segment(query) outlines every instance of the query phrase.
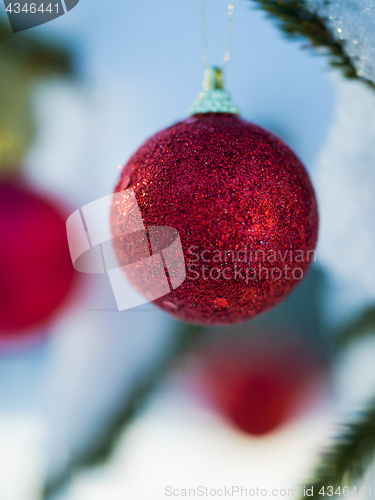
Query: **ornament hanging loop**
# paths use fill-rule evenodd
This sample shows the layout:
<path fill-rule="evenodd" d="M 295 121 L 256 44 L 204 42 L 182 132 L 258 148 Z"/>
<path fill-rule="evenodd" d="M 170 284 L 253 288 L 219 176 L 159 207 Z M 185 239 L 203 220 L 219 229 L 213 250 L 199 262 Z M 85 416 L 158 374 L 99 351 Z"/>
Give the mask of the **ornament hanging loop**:
<path fill-rule="evenodd" d="M 232 41 L 234 4 L 235 0 L 229 0 L 228 9 L 228 25 L 226 50 L 224 55 L 222 67 L 209 67 L 206 7 L 205 0 L 200 0 L 201 22 L 202 50 L 202 58 L 206 69 L 204 75 L 203 86 L 203 90 L 198 96 L 189 113 L 193 115 L 205 113 L 218 113 L 239 114 L 239 111 L 231 99 L 229 93 L 225 90 L 223 70 L 230 58 Z"/>
<path fill-rule="evenodd" d="M 206 4 L 205 0 L 199 0 L 200 2 L 201 35 L 202 45 L 202 61 L 206 69 L 210 67 L 209 61 L 208 38 L 207 18 L 206 11 Z M 235 0 L 229 0 L 228 9 L 227 36 L 227 40 L 225 53 L 223 58 L 223 62 L 221 68 L 224 69 L 228 63 L 230 58 L 231 52 L 233 32 L 233 20 L 234 8 Z"/>
<path fill-rule="evenodd" d="M 230 0 L 230 1 L 228 5 L 228 23 L 227 40 L 227 44 L 226 49 L 223 60 L 222 68 L 224 69 L 228 63 L 230 58 L 232 45 L 233 29 L 233 22 L 234 6 L 235 0 Z"/>

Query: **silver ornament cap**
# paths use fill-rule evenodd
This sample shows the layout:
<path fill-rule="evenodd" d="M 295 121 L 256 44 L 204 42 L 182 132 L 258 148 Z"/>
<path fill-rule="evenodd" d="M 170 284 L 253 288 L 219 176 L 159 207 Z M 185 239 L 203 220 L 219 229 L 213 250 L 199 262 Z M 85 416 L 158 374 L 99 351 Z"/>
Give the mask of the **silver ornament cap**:
<path fill-rule="evenodd" d="M 194 115 L 204 113 L 219 113 L 240 114 L 239 109 L 236 107 L 229 94 L 224 87 L 224 78 L 222 70 L 217 67 L 212 67 L 205 70 L 203 85 L 203 91 L 198 96 L 193 106 L 190 111 L 190 115 Z"/>

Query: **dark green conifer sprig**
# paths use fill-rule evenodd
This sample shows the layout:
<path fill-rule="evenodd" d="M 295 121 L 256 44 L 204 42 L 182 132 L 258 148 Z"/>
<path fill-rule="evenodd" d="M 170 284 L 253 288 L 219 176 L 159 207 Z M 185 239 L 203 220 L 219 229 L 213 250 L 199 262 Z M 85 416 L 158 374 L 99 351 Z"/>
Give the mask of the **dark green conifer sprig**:
<path fill-rule="evenodd" d="M 51 499 L 65 487 L 73 477 L 86 468 L 95 466 L 105 463 L 111 456 L 114 448 L 121 434 L 130 423 L 134 421 L 137 416 L 144 408 L 149 398 L 161 382 L 168 371 L 183 355 L 187 353 L 197 340 L 204 335 L 204 327 L 183 324 L 175 334 L 175 340 L 172 346 L 154 369 L 143 378 L 136 386 L 129 397 L 125 399 L 121 408 L 119 408 L 111 423 L 100 433 L 90 449 L 84 450 L 81 454 L 77 454 L 64 470 L 57 476 L 50 479 L 45 485 L 43 499 Z"/>
<path fill-rule="evenodd" d="M 323 498 L 319 492 L 323 486 L 326 492 L 329 485 L 335 489 L 339 486 L 350 486 L 350 492 L 355 482 L 361 479 L 375 456 L 375 396 L 366 408 L 358 415 L 357 419 L 344 425 L 341 432 L 336 438 L 332 446 L 323 453 L 310 485 L 305 488 L 313 488 L 313 498 L 319 499 Z M 351 343 L 375 334 L 375 306 L 371 306 L 333 338 L 334 351 L 338 354 Z"/>
<path fill-rule="evenodd" d="M 72 76 L 75 71 L 72 57 L 70 53 L 66 48 L 53 43 L 45 43 L 38 39 L 35 35 L 27 33 L 25 34 L 14 34 L 7 23 L 0 21 L 0 57 L 10 57 L 16 65 L 28 75 L 33 78 L 38 75 L 46 75 L 59 74 Z"/>
<path fill-rule="evenodd" d="M 330 62 L 332 66 L 340 68 L 347 78 L 358 79 L 366 83 L 375 89 L 375 85 L 372 81 L 359 76 L 349 57 L 345 52 L 344 41 L 335 39 L 331 31 L 327 26 L 325 20 L 319 16 L 308 7 L 307 3 L 302 0 L 252 0 L 257 3 L 259 7 L 266 11 L 268 15 L 276 20 L 279 27 L 288 37 L 299 38 L 307 38 L 314 47 L 327 49 L 323 52 L 330 56 Z"/>
<path fill-rule="evenodd" d="M 326 493 L 328 486 L 332 486 L 334 490 L 339 486 L 349 486 L 351 492 L 356 481 L 363 480 L 363 476 L 374 457 L 375 449 L 375 397 L 370 402 L 365 410 L 360 414 L 359 418 L 351 423 L 344 425 L 342 432 L 336 439 L 332 447 L 323 454 L 310 484 L 306 489 L 313 487 L 313 496 L 308 497 L 312 499 L 320 499 L 324 498 L 320 492 L 323 486 Z M 360 486 L 364 486 L 362 482 Z"/>
<path fill-rule="evenodd" d="M 338 351 L 346 347 L 352 342 L 363 339 L 368 336 L 373 336 L 375 333 L 375 305 L 373 305 L 364 310 L 358 318 L 357 318 L 341 331 L 340 334 L 336 335 L 334 341 L 335 345 L 335 349 Z"/>

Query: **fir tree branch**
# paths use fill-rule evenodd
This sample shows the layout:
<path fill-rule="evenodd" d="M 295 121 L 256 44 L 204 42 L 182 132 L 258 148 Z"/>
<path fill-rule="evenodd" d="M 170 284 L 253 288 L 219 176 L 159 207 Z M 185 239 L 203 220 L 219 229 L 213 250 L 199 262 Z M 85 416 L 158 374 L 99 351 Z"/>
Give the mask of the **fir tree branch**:
<path fill-rule="evenodd" d="M 269 17 L 276 19 L 278 27 L 290 38 L 307 38 L 314 47 L 321 47 L 325 49 L 325 53 L 330 56 L 330 62 L 332 66 L 340 68 L 347 78 L 355 79 L 359 79 L 375 89 L 375 85 L 372 81 L 359 76 L 349 57 L 345 52 L 343 41 L 335 39 L 326 24 L 325 20 L 309 9 L 307 3 L 302 0 L 252 0 L 257 3 L 259 7 L 266 11 Z"/>
<path fill-rule="evenodd" d="M 305 489 L 313 487 L 313 494 L 310 498 L 314 498 L 321 499 L 320 489 L 324 486 L 325 490 L 329 485 L 335 489 L 339 486 L 349 486 L 353 485 L 355 481 L 361 478 L 374 457 L 375 447 L 375 396 L 356 421 L 346 424 L 341 434 L 337 437 L 334 445 L 322 455 L 320 462 L 315 472 L 313 479 Z"/>
<path fill-rule="evenodd" d="M 35 81 L 40 78 L 55 75 L 74 76 L 74 71 L 72 57 L 69 51 L 63 47 L 37 38 L 34 34 L 27 33 L 13 34 L 8 24 L 0 21 L 0 170 L 1 176 L 11 174 L 21 165 L 22 161 L 36 134 L 36 124 L 34 120 L 32 101 L 32 94 Z"/>
<path fill-rule="evenodd" d="M 0 57 L 10 57 L 14 63 L 28 75 L 32 77 L 39 75 L 44 75 L 59 74 L 72 76 L 75 72 L 73 61 L 70 52 L 63 47 L 50 42 L 46 43 L 38 39 L 35 35 L 29 34 L 22 34 L 22 36 L 18 36 L 13 33 L 7 23 L 0 22 Z"/>
<path fill-rule="evenodd" d="M 193 343 L 203 334 L 204 330 L 202 327 L 184 324 L 176 334 L 176 341 L 171 349 L 148 376 L 137 385 L 130 396 L 126 398 L 123 405 L 118 411 L 116 415 L 110 424 L 96 440 L 91 449 L 85 451 L 80 455 L 75 457 L 61 473 L 59 476 L 53 478 L 46 483 L 43 494 L 43 499 L 47 500 L 55 495 L 64 488 L 75 475 L 86 468 L 104 463 L 110 458 L 114 447 L 119 437 L 126 427 L 128 425 L 133 422 L 137 415 L 144 407 L 149 397 L 153 392 L 176 360 L 188 351 Z"/>
<path fill-rule="evenodd" d="M 375 305 L 369 307 L 355 320 L 350 324 L 339 334 L 335 336 L 335 350 L 339 351 L 342 349 L 347 347 L 351 342 L 356 341 L 375 334 Z"/>

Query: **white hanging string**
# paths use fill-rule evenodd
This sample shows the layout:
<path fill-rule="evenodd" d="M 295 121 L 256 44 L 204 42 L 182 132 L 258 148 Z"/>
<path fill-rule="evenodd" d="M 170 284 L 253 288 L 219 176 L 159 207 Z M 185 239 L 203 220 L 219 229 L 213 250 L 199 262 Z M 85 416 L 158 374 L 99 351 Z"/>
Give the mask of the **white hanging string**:
<path fill-rule="evenodd" d="M 208 33 L 207 21 L 206 1 L 204 0 L 199 0 L 200 8 L 201 33 L 202 53 L 202 59 L 205 69 L 209 67 Z M 228 9 L 227 34 L 227 40 L 226 47 L 223 59 L 222 68 L 223 70 L 225 68 L 229 61 L 231 53 L 233 33 L 233 20 L 234 8 L 235 0 L 229 0 Z"/>

